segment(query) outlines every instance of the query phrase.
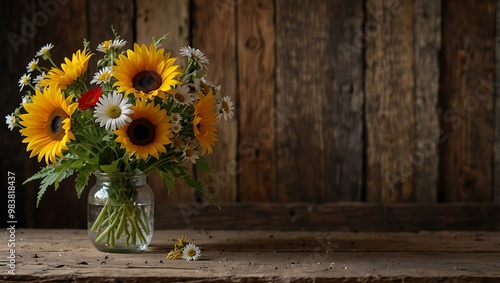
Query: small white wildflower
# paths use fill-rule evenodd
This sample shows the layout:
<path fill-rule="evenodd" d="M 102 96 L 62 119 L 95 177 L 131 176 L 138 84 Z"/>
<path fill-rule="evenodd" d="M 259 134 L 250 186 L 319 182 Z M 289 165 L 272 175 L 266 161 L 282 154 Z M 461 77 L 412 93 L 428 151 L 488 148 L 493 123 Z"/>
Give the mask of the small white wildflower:
<path fill-rule="evenodd" d="M 5 116 L 6 122 L 6 123 L 8 126 L 8 128 L 12 131 L 14 128 L 16 124 L 16 118 L 13 112 L 11 115 L 7 115 Z"/>
<path fill-rule="evenodd" d="M 29 85 L 31 78 L 30 74 L 23 74 L 23 76 L 19 79 L 18 84 L 19 82 L 20 91 L 22 91 L 24 87 L 25 86 Z"/>
<path fill-rule="evenodd" d="M 49 43 L 44 46 L 37 52 L 35 56 L 38 57 L 42 57 L 48 53 L 54 46 L 52 43 Z"/>
<path fill-rule="evenodd" d="M 205 69 L 208 70 L 209 60 L 205 55 L 203 52 L 198 49 L 193 48 L 189 46 L 185 46 L 180 48 L 180 55 L 183 56 L 190 58 L 194 58 L 197 62 L 201 69 Z"/>
<path fill-rule="evenodd" d="M 192 243 L 189 243 L 189 244 L 185 246 L 182 253 L 182 257 L 184 260 L 191 261 L 195 261 L 199 259 L 201 255 L 201 251 L 199 247 Z"/>

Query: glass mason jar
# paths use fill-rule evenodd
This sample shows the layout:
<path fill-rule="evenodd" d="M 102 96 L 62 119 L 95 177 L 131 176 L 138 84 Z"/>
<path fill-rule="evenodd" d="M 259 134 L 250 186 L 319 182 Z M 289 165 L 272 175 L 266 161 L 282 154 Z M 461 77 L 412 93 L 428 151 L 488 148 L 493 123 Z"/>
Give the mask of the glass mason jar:
<path fill-rule="evenodd" d="M 146 181 L 147 177 L 143 174 L 127 173 L 95 173 L 96 183 L 91 189 L 88 196 L 88 234 L 93 245 L 99 250 L 105 252 L 138 252 L 146 249 L 152 240 L 154 224 L 154 196 L 152 190 Z"/>

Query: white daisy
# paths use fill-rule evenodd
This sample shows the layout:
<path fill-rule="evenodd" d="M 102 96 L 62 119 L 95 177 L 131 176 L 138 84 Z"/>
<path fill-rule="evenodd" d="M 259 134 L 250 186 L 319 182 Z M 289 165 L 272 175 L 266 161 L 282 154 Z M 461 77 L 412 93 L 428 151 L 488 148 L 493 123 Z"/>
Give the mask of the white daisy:
<path fill-rule="evenodd" d="M 194 98 L 193 96 L 190 92 L 189 86 L 185 85 L 182 85 L 173 90 L 174 93 L 173 96 L 176 101 L 177 102 L 182 105 L 193 104 L 194 100 Z"/>
<path fill-rule="evenodd" d="M 108 66 L 100 70 L 94 74 L 93 79 L 90 83 L 93 84 L 101 85 L 105 83 L 109 83 L 111 81 L 112 75 L 112 68 Z"/>
<path fill-rule="evenodd" d="M 27 103 L 31 103 L 32 101 L 30 96 L 28 95 L 24 95 L 23 97 L 22 95 L 22 100 L 20 104 L 21 106 Z"/>
<path fill-rule="evenodd" d="M 201 93 L 207 94 L 210 88 L 214 91 L 214 96 L 216 95 L 219 90 L 220 92 L 220 84 L 219 86 L 215 86 L 215 84 L 210 81 L 207 80 L 206 77 L 202 77 L 200 78 L 195 78 L 193 81 L 195 90 L 198 92 L 203 92 Z"/>
<path fill-rule="evenodd" d="M 28 73 L 32 72 L 32 71 L 36 70 L 36 69 L 38 66 L 39 59 L 36 58 L 34 59 L 28 63 L 28 64 L 26 68 Z"/>
<path fill-rule="evenodd" d="M 170 121 L 173 123 L 180 123 L 182 120 L 182 116 L 178 113 L 173 113 L 168 117 L 170 117 Z"/>
<path fill-rule="evenodd" d="M 55 46 L 51 43 L 49 43 L 44 46 L 37 52 L 35 56 L 38 57 L 43 57 Z"/>
<path fill-rule="evenodd" d="M 199 247 L 198 247 L 192 243 L 190 243 L 184 247 L 182 254 L 182 258 L 188 261 L 194 261 L 199 259 L 201 255 L 201 251 Z"/>
<path fill-rule="evenodd" d="M 111 48 L 115 48 L 119 50 L 120 49 L 126 45 L 127 41 L 126 41 L 122 39 L 116 39 L 114 40 L 110 43 L 108 48 L 111 49 Z"/>
<path fill-rule="evenodd" d="M 16 118 L 13 112 L 11 115 L 7 115 L 5 116 L 6 122 L 6 123 L 8 126 L 8 128 L 12 131 L 14 128 L 16 124 Z"/>
<path fill-rule="evenodd" d="M 121 93 L 114 91 L 113 94 L 109 94 L 106 96 L 101 96 L 95 108 L 94 117 L 96 118 L 96 122 L 99 122 L 101 127 L 105 127 L 107 131 L 108 130 L 113 131 L 122 127 L 128 122 L 132 121 L 128 115 L 132 114 L 134 112 L 130 108 L 133 104 L 128 103 L 128 99 L 123 97 Z"/>
<path fill-rule="evenodd" d="M 127 42 L 125 40 L 121 39 L 115 39 L 113 40 L 108 40 L 101 43 L 97 46 L 97 50 L 101 52 L 105 53 L 109 50 L 113 48 L 118 49 L 118 50 L 125 46 Z"/>
<path fill-rule="evenodd" d="M 180 152 L 184 150 L 184 142 L 181 136 L 177 134 L 172 138 L 172 144 L 171 144 L 176 152 Z"/>
<path fill-rule="evenodd" d="M 194 58 L 197 62 L 201 69 L 205 69 L 208 70 L 209 60 L 205 55 L 203 52 L 198 49 L 193 48 L 189 46 L 185 46 L 180 48 L 180 55 L 183 56 L 190 58 Z"/>
<path fill-rule="evenodd" d="M 172 124 L 171 131 L 176 134 L 180 132 L 182 130 L 182 126 L 179 124 L 181 123 L 175 122 L 173 123 Z"/>
<path fill-rule="evenodd" d="M 42 80 L 46 73 L 44 72 L 42 72 L 42 73 L 38 75 L 33 79 L 33 83 L 37 86 L 38 86 L 38 83 Z"/>
<path fill-rule="evenodd" d="M 217 100 L 217 105 L 218 113 L 219 113 L 216 118 L 219 120 L 223 117 L 225 121 L 234 117 L 234 108 L 232 100 L 231 102 L 231 97 L 227 96 L 226 96 L 221 99 Z"/>
<path fill-rule="evenodd" d="M 24 87 L 25 86 L 29 85 L 30 83 L 31 78 L 30 74 L 23 74 L 23 76 L 19 79 L 18 83 L 19 83 L 20 90 L 21 92 Z"/>

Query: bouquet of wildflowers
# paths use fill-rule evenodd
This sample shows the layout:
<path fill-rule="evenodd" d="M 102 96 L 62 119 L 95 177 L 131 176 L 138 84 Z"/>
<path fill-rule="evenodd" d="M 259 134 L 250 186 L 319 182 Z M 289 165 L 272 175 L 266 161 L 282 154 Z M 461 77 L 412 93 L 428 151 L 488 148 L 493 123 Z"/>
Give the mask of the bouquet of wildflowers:
<path fill-rule="evenodd" d="M 187 46 L 179 49 L 186 62 L 184 66 L 178 65 L 177 59 L 165 52 L 160 43 L 166 36 L 152 42 L 149 46 L 134 44 L 133 49 L 121 51 L 126 44 L 115 32 L 115 38 L 101 43 L 96 48 L 102 55 L 97 62 L 98 70 L 88 82 L 86 75 L 89 61 L 95 54 L 91 52 L 89 42 L 84 40 L 83 49 L 77 51 L 60 65 L 55 64 L 51 56 L 52 43 L 43 46 L 26 68 L 28 72 L 18 80 L 21 91 L 25 90 L 20 106 L 10 115 L 5 116 L 9 129 L 18 128 L 31 155 L 45 161 L 46 166 L 26 181 L 41 179 L 37 205 L 48 186 L 53 185 L 56 189 L 63 179 L 76 174 L 75 184 L 76 192 L 79 197 L 92 174 L 124 172 L 147 174 L 157 169 L 170 190 L 174 190 L 174 180 L 178 177 L 213 201 L 214 200 L 204 185 L 189 174 L 186 166 L 191 163 L 201 170 L 211 172 L 203 156 L 211 153 L 217 140 L 216 125 L 221 119 L 226 120 L 232 118 L 234 109 L 230 96 L 220 97 L 220 88 L 209 81 L 205 75 L 209 61 L 200 50 Z"/>

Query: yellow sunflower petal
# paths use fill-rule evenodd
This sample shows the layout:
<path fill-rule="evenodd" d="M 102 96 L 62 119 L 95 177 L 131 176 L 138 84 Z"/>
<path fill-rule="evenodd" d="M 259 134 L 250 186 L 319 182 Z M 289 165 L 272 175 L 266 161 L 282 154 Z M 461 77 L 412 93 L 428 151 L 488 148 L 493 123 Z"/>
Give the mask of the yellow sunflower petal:
<path fill-rule="evenodd" d="M 27 144 L 27 151 L 31 151 L 30 158 L 38 154 L 38 162 L 45 158 L 46 164 L 56 163 L 56 156 L 63 157 L 62 151 L 68 149 L 66 143 L 75 138 L 71 130 L 71 116 L 77 107 L 78 103 L 71 103 L 72 96 L 66 98 L 56 84 L 52 84 L 41 91 L 37 90 L 32 98 L 32 102 L 23 105 L 27 113 L 20 116 L 20 124 L 26 128 L 20 130 L 21 134 L 25 137 L 22 142 Z"/>

